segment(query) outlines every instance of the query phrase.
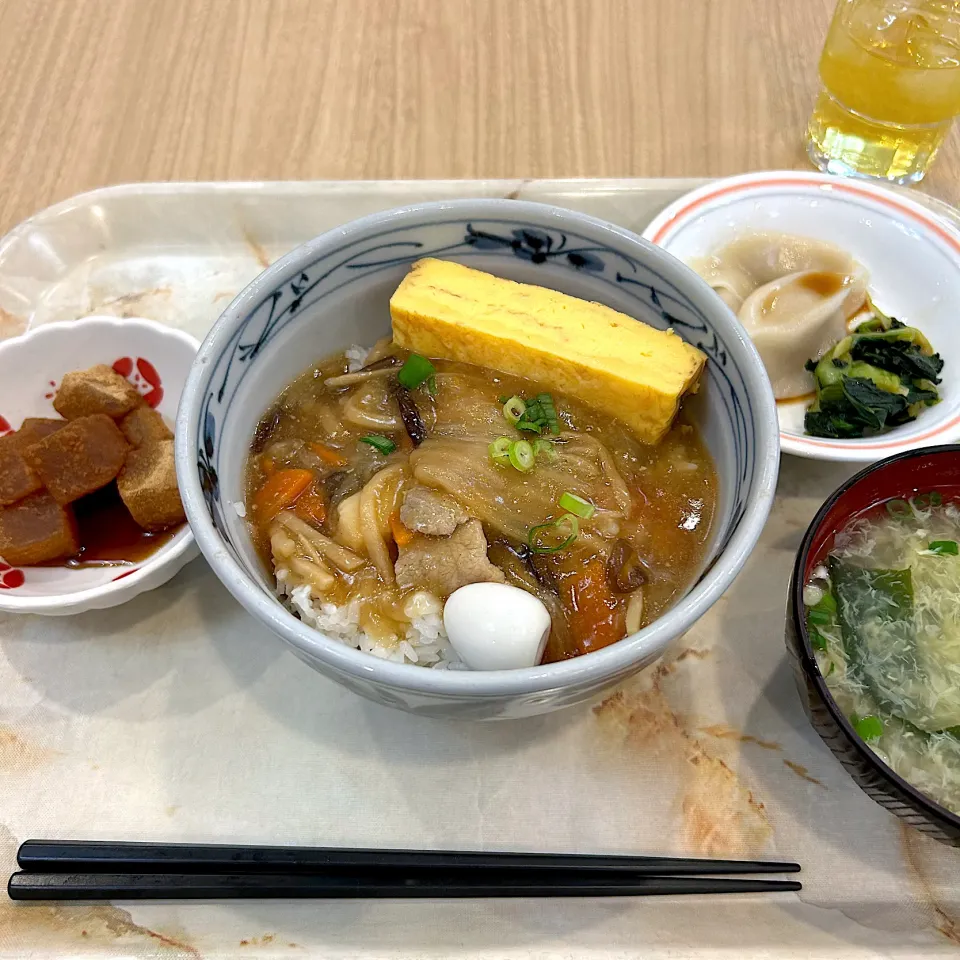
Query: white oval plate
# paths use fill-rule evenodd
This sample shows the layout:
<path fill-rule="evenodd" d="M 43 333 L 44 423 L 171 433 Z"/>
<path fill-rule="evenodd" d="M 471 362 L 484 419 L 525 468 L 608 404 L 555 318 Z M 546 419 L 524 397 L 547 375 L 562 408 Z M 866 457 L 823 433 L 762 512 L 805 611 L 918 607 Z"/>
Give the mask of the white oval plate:
<path fill-rule="evenodd" d="M 803 433 L 804 400 L 777 404 L 782 451 L 815 459 L 868 462 L 925 445 L 948 443 L 960 438 L 960 234 L 934 214 L 902 193 L 870 184 L 818 174 L 786 171 L 748 174 L 717 181 L 683 196 L 657 215 L 642 235 L 685 262 L 711 253 L 733 238 L 751 230 L 769 230 L 812 237 L 831 242 L 848 251 L 870 271 L 870 293 L 880 309 L 923 331 L 945 361 L 940 403 L 924 411 L 916 420 L 877 437 L 851 440 L 816 439 Z"/>
<path fill-rule="evenodd" d="M 149 320 L 92 317 L 46 325 L 0 343 L 0 436 L 17 428 L 26 417 L 58 417 L 51 403 L 56 387 L 65 373 L 104 362 L 128 376 L 150 405 L 159 411 L 171 426 L 175 420 L 180 394 L 199 345 L 193 336 Z M 199 552 L 187 524 L 170 540 L 140 565 L 132 568 L 100 567 L 73 569 L 65 567 L 13 567 L 0 560 L 0 611 L 62 615 L 115 606 L 165 583 Z"/>

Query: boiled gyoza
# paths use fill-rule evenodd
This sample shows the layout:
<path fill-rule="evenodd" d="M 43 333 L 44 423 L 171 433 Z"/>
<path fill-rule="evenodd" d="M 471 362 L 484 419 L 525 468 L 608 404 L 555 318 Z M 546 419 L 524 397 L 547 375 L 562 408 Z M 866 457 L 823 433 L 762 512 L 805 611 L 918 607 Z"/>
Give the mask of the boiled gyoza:
<path fill-rule="evenodd" d="M 848 321 L 862 309 L 867 299 L 867 273 L 850 254 L 827 242 L 772 232 L 759 232 L 733 240 L 711 256 L 690 263 L 737 315 L 756 345 L 770 377 L 777 400 L 793 397 L 812 391 L 813 379 L 803 364 L 809 359 L 816 359 L 848 332 Z"/>
<path fill-rule="evenodd" d="M 861 268 L 852 274 L 812 271 L 789 274 L 760 287 L 747 297 L 739 311 L 739 319 L 754 342 L 767 370 L 776 398 L 780 399 L 799 396 L 811 390 L 812 377 L 802 364 L 806 358 L 818 358 L 846 334 L 848 320 L 862 308 L 866 300 L 866 272 Z"/>
<path fill-rule="evenodd" d="M 756 288 L 790 274 L 809 271 L 821 271 L 847 275 L 855 272 L 858 266 L 852 257 L 840 248 L 823 241 L 773 232 L 759 232 L 735 239 L 712 255 L 692 261 L 691 265 L 715 290 L 736 313 L 744 301 Z"/>

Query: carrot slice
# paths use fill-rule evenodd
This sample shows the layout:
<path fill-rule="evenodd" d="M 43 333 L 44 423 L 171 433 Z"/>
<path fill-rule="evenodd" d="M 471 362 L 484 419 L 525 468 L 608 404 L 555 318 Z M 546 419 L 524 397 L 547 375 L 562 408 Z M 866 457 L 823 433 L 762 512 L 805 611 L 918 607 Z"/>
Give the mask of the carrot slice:
<path fill-rule="evenodd" d="M 253 507 L 258 521 L 267 522 L 273 519 L 280 511 L 293 504 L 315 478 L 312 471 L 301 469 L 284 469 L 276 472 L 267 478 L 253 498 Z"/>
<path fill-rule="evenodd" d="M 349 461 L 338 452 L 332 448 L 318 442 L 311 442 L 306 445 L 323 460 L 327 464 L 333 466 L 342 467 L 347 465 Z"/>
<path fill-rule="evenodd" d="M 399 511 L 394 511 L 389 518 L 389 524 L 393 538 L 399 548 L 407 545 L 413 540 L 415 533 L 403 524 L 399 517 Z"/>
<path fill-rule="evenodd" d="M 625 617 L 622 600 L 611 591 L 607 583 L 605 565 L 596 558 L 584 565 L 577 577 L 570 581 L 570 627 L 579 648 L 577 652 L 581 654 L 602 648 L 618 641 L 625 636 Z"/>
<path fill-rule="evenodd" d="M 315 484 L 298 497 L 294 506 L 294 513 L 306 522 L 319 526 L 323 524 L 327 515 L 327 508 L 325 499 L 321 490 Z"/>

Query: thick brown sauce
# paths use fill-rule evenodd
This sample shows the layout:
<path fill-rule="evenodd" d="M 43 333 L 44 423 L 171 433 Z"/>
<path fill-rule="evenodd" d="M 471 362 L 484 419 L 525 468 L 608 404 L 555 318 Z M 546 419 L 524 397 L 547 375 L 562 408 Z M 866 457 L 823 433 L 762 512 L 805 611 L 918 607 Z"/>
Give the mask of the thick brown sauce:
<path fill-rule="evenodd" d="M 74 505 L 79 529 L 80 552 L 72 557 L 43 564 L 47 566 L 78 568 L 111 566 L 124 567 L 141 563 L 170 541 L 181 528 L 183 524 L 155 533 L 147 532 L 135 522 L 120 497 L 114 483 L 80 500 Z"/>
<path fill-rule="evenodd" d="M 557 391 L 553 399 L 570 434 L 592 435 L 605 449 L 625 483 L 634 508 L 619 524 L 619 536 L 632 546 L 651 571 L 644 589 L 641 626 L 659 617 L 688 585 L 703 558 L 717 498 L 715 468 L 694 427 L 681 418 L 657 446 L 644 445 L 621 423 Z M 270 522 L 258 523 L 254 499 L 265 480 L 264 461 L 277 468 L 310 469 L 323 485 L 332 478 L 341 490 L 344 479 L 355 481 L 347 491 L 358 491 L 386 463 L 408 465 L 412 448 L 400 425 L 390 427 L 398 448 L 387 461 L 358 439 L 376 429 L 355 424 L 343 416 L 347 405 L 366 392 L 373 398 L 363 409 L 375 415 L 397 416 L 384 381 L 341 389 L 327 389 L 324 379 L 347 371 L 347 359 L 339 353 L 307 371 L 284 391 L 258 427 L 248 465 L 246 506 L 267 571 L 275 570 L 270 544 Z M 624 636 L 628 594 L 610 595 L 606 587 L 605 567 L 610 545 L 577 546 L 541 559 L 565 615 L 570 621 L 570 630 L 555 630 L 544 663 L 584 653 Z M 533 396 L 551 386 L 452 361 L 437 360 L 437 395 L 421 392 L 416 398 L 429 440 L 450 443 L 457 433 L 489 441 L 505 430 L 500 396 Z M 472 490 L 468 472 L 460 496 L 468 513 L 478 511 L 488 495 L 494 511 L 509 522 L 513 505 L 527 504 L 525 532 L 552 517 L 550 504 L 540 508 L 536 472 L 530 477 L 507 470 L 496 475 L 489 489 L 482 475 Z M 405 622 L 393 614 L 403 603 L 397 591 L 338 574 L 336 584 L 324 596 L 337 605 L 362 597 L 360 627 L 395 635 Z M 511 538 L 489 520 L 485 532 L 498 566 L 509 576 L 514 566 L 502 544 Z M 345 463 L 335 467 L 322 462 L 310 449 L 311 442 L 333 448 Z M 337 537 L 337 510 L 331 510 L 319 529 L 329 536 Z M 481 474 L 489 469 L 484 450 L 477 467 Z M 609 496 L 603 487 L 596 486 L 595 494 Z"/>
<path fill-rule="evenodd" d="M 776 399 L 776 404 L 787 404 L 800 402 L 809 403 L 813 401 L 816 397 L 816 391 L 812 391 L 798 395 Z"/>
<path fill-rule="evenodd" d="M 847 281 L 845 275 L 835 272 L 819 271 L 804 274 L 797 279 L 798 285 L 814 293 L 824 297 L 832 296 L 841 290 Z"/>

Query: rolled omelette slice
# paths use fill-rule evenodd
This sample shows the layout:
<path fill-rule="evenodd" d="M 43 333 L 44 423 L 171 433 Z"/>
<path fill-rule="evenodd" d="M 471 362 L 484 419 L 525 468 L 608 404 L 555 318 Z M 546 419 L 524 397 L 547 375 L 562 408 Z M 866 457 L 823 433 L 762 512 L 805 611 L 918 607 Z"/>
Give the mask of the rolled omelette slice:
<path fill-rule="evenodd" d="M 657 444 L 669 429 L 685 394 L 695 390 L 707 357 L 670 330 L 664 332 L 598 303 L 585 301 L 553 290 L 503 279 L 453 262 L 429 258 L 416 261 L 389 301 L 395 343 L 423 356 L 475 364 L 544 383 L 628 424 L 644 442 Z"/>

